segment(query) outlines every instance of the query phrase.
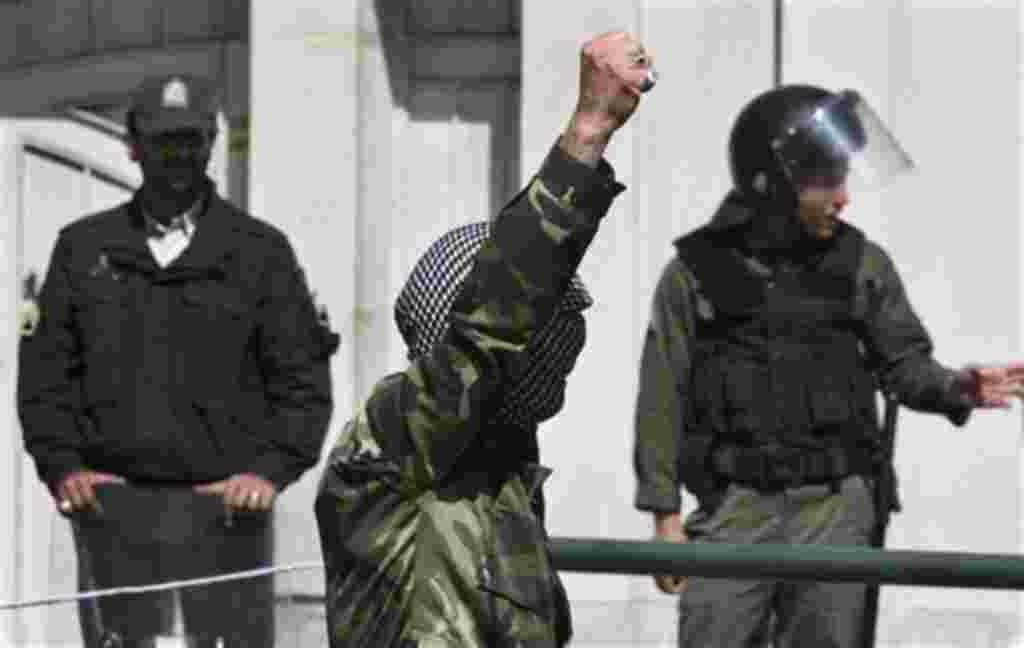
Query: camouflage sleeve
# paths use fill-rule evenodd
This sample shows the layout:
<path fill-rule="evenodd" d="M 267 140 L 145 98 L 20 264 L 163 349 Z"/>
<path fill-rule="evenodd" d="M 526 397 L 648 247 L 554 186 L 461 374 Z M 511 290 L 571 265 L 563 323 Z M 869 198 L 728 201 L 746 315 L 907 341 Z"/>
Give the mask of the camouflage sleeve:
<path fill-rule="evenodd" d="M 511 368 L 520 358 L 532 333 L 551 318 L 613 198 L 625 188 L 615 181 L 607 162 L 594 169 L 567 157 L 556 145 L 538 173 L 504 209 L 494 224 L 491 238 L 483 245 L 450 315 L 451 325 L 445 338 L 431 352 L 417 359 L 406 371 L 380 384 L 369 398 L 366 409 L 369 425 L 385 456 L 399 459 L 404 481 L 424 488 L 443 478 L 482 425 Z"/>
<path fill-rule="evenodd" d="M 641 511 L 678 512 L 681 502 L 680 494 L 679 455 L 683 448 L 682 437 L 691 361 L 691 339 L 694 318 L 691 275 L 677 257 L 667 264 L 656 287 L 641 359 L 634 425 L 634 469 L 637 482 L 634 505 Z"/>
<path fill-rule="evenodd" d="M 911 306 L 900 277 L 890 257 L 881 247 L 868 242 L 858 279 L 858 309 L 865 324 L 866 344 L 869 353 L 879 370 L 883 387 L 897 394 L 901 404 L 919 411 L 945 414 L 955 425 L 964 425 L 972 408 L 962 395 L 957 382 L 957 371 L 939 364 L 932 356 L 933 344 L 926 330 Z"/>

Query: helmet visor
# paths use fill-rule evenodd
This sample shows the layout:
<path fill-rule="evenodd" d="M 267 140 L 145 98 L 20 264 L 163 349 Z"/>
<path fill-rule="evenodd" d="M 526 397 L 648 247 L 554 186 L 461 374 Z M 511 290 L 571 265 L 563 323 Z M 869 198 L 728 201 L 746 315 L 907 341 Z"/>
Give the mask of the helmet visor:
<path fill-rule="evenodd" d="M 781 134 L 773 140 L 772 147 L 786 175 L 798 190 L 810 186 L 839 186 L 845 182 L 851 192 L 863 189 L 879 189 L 896 177 L 915 168 L 913 162 L 877 114 L 857 92 L 846 90 L 831 97 L 808 112 L 802 113 L 784 127 Z"/>

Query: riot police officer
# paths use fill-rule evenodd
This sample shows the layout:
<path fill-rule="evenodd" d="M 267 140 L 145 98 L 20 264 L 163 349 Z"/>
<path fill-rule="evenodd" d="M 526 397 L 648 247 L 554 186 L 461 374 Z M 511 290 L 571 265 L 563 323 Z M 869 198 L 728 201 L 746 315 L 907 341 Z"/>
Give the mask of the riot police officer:
<path fill-rule="evenodd" d="M 635 423 L 636 507 L 653 513 L 656 538 L 679 542 L 867 545 L 875 518 L 870 486 L 879 434 L 875 398 L 879 385 L 894 393 L 905 407 L 941 414 L 963 426 L 972 408 L 1005 406 L 1022 389 L 1020 366 L 952 370 L 932 359 L 932 341 L 908 302 L 900 279 L 886 251 L 841 217 L 851 197 L 913 168 L 909 158 L 864 98 L 855 91 L 832 92 L 814 86 L 790 85 L 763 92 L 742 109 L 731 130 L 729 153 L 733 187 L 709 223 L 680 238 L 658 284 L 643 351 Z M 857 584 L 723 580 L 662 575 L 655 578 L 661 591 L 680 594 L 679 646 L 746 646 L 774 638 L 776 645 L 855 646 L 859 637 L 865 587 Z M 683 522 L 680 514 L 680 486 L 695 496 L 700 506 Z"/>

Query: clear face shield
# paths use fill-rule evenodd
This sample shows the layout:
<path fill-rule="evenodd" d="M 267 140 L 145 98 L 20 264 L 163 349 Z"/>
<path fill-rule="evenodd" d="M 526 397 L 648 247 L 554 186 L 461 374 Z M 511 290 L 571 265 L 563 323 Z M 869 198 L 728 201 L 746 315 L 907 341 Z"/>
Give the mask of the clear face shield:
<path fill-rule="evenodd" d="M 781 134 L 772 141 L 772 148 L 786 175 L 798 190 L 808 187 L 836 188 L 845 182 L 848 190 L 853 195 L 866 190 L 878 190 L 899 176 L 912 170 L 915 165 L 875 112 L 856 91 L 845 90 L 826 100 L 811 111 L 800 115 L 784 128 Z"/>

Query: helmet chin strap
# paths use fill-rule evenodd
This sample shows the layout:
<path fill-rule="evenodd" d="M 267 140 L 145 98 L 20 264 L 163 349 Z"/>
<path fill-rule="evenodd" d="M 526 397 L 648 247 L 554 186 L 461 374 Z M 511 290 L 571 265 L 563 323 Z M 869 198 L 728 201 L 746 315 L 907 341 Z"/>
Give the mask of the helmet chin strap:
<path fill-rule="evenodd" d="M 798 260 L 803 259 L 820 251 L 823 243 L 815 238 L 800 221 L 798 215 L 798 197 L 788 180 L 777 179 L 773 182 L 766 181 L 763 192 L 752 199 L 751 204 L 754 214 L 745 237 L 751 252 L 766 261 L 773 262 L 783 258 Z"/>

